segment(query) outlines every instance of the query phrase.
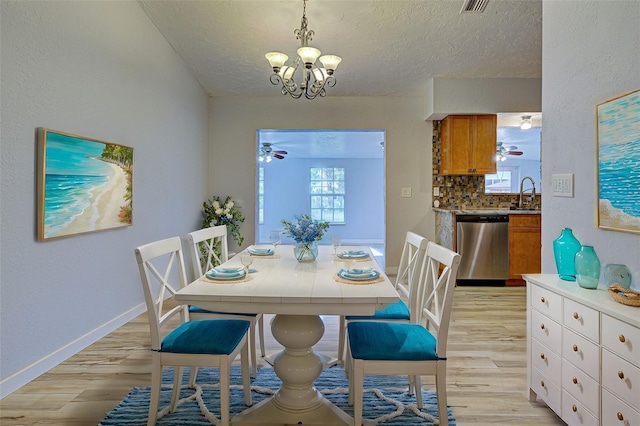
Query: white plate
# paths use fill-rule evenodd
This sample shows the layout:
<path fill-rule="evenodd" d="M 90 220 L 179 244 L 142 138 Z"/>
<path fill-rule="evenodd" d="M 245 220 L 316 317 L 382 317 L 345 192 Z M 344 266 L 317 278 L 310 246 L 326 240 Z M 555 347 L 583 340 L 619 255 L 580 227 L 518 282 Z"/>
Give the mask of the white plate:
<path fill-rule="evenodd" d="M 349 270 L 342 269 L 337 273 L 340 277 L 348 280 L 361 281 L 373 279 L 377 278 L 380 274 L 377 270 L 369 270 L 368 272 L 358 273 L 350 273 Z"/>
<path fill-rule="evenodd" d="M 208 271 L 205 275 L 207 278 L 219 280 L 224 280 L 228 279 L 229 280 L 242 278 L 246 275 L 244 269 L 239 269 L 217 268 L 213 268 L 212 270 Z"/>
<path fill-rule="evenodd" d="M 339 258 L 348 259 L 352 258 L 355 259 L 361 258 L 365 258 L 369 257 L 369 253 L 362 251 L 345 251 L 337 254 Z"/>
<path fill-rule="evenodd" d="M 250 254 L 260 256 L 267 256 L 275 254 L 272 248 L 259 247 L 253 246 L 251 246 L 247 248 L 247 250 Z"/>

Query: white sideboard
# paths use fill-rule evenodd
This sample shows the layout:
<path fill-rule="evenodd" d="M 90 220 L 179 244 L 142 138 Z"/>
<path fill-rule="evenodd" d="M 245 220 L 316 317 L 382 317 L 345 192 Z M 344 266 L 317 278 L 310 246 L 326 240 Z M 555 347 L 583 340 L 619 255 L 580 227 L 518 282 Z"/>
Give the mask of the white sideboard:
<path fill-rule="evenodd" d="M 527 379 L 530 400 L 535 402 L 539 398 L 569 425 L 620 426 L 640 426 L 640 307 L 627 306 L 614 301 L 602 285 L 595 290 L 583 289 L 575 282 L 564 281 L 554 274 L 526 274 L 522 276 L 527 283 Z"/>

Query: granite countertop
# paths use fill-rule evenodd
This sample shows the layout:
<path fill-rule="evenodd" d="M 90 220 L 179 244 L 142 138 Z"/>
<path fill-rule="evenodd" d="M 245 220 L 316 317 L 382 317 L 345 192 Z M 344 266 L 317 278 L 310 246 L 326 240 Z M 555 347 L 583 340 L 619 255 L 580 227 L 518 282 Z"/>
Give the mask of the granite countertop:
<path fill-rule="evenodd" d="M 472 208 L 463 209 L 441 208 L 435 208 L 434 206 L 433 210 L 437 212 L 448 213 L 459 215 L 500 215 L 523 214 L 541 214 L 541 210 L 513 210 L 506 208 Z"/>

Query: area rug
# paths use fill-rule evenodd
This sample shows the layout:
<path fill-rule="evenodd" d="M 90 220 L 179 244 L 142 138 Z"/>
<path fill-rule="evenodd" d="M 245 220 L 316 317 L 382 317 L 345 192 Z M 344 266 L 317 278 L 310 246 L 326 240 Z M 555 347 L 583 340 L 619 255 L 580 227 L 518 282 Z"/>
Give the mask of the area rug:
<path fill-rule="evenodd" d="M 363 413 L 366 425 L 438 425 L 436 393 L 423 390 L 423 409 L 419 411 L 415 404 L 415 396 L 408 394 L 407 376 L 365 376 L 364 389 L 365 387 Z M 169 413 L 167 408 L 170 402 L 173 370 L 165 367 L 160 402 L 161 416 L 157 422 L 157 426 L 181 425 L 200 426 L 219 425 L 219 382 L 217 369 L 205 368 L 199 369 L 195 389 L 188 388 L 188 368 L 185 368 L 179 403 L 175 413 Z M 134 387 L 127 397 L 102 420 L 99 426 L 146 425 L 150 394 L 150 387 Z M 348 382 L 343 369 L 337 366 L 324 370 L 315 383 L 316 388 L 329 400 L 352 417 L 354 409 L 347 404 Z M 254 405 L 267 398 L 279 388 L 281 382 L 272 368 L 259 368 L 257 378 L 252 380 L 252 401 Z M 231 372 L 230 417 L 246 409 L 241 383 L 240 367 L 233 366 Z M 456 424 L 450 408 L 448 408 L 448 426 Z"/>

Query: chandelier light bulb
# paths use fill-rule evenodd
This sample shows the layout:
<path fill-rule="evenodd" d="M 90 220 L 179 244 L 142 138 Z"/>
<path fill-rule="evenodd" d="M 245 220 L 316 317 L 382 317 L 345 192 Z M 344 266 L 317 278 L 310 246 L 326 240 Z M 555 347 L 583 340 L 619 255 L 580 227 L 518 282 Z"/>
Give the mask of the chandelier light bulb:
<path fill-rule="evenodd" d="M 342 60 L 339 56 L 333 55 L 324 55 L 319 58 L 319 60 L 323 65 L 329 75 L 332 75 L 341 61 Z"/>
<path fill-rule="evenodd" d="M 280 70 L 288 59 L 288 55 L 278 52 L 270 52 L 264 55 L 268 61 L 276 74 Z"/>
<path fill-rule="evenodd" d="M 526 130 L 531 129 L 532 125 L 532 117 L 530 116 L 522 116 L 522 121 L 520 127 L 522 130 Z"/>
<path fill-rule="evenodd" d="M 321 51 L 315 48 L 307 46 L 298 48 L 297 52 L 299 56 L 305 65 L 306 68 L 310 69 L 312 65 L 317 59 L 321 55 Z"/>

